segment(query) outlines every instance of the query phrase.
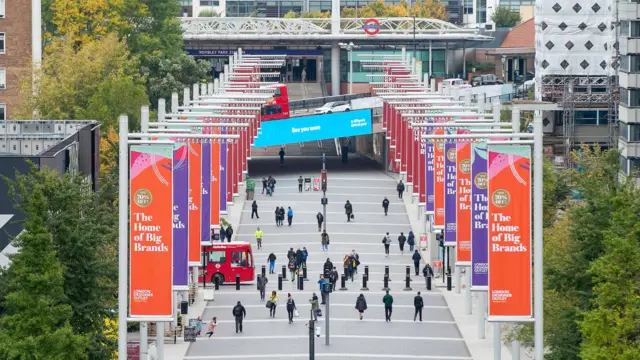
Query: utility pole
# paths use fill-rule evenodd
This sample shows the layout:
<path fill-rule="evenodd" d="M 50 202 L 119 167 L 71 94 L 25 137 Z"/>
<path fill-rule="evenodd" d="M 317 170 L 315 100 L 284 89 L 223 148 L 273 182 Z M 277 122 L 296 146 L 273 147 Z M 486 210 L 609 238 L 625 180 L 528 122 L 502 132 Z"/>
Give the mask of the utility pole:
<path fill-rule="evenodd" d="M 417 17 L 413 16 L 413 40 L 414 54 L 414 58 L 417 59 L 417 53 L 416 34 L 416 18 Z"/>
<path fill-rule="evenodd" d="M 324 218 L 323 226 L 323 230 L 326 231 L 327 217 L 326 209 L 328 201 L 326 197 L 327 185 L 326 157 L 324 153 L 323 152 L 322 159 L 321 184 L 322 192 L 323 190 L 323 197 L 321 202 L 323 206 L 323 220 Z"/>
<path fill-rule="evenodd" d="M 315 328 L 315 324 L 313 310 L 310 310 L 310 318 L 308 326 L 309 330 L 309 360 L 314 360 L 315 358 L 315 340 L 314 336 Z"/>

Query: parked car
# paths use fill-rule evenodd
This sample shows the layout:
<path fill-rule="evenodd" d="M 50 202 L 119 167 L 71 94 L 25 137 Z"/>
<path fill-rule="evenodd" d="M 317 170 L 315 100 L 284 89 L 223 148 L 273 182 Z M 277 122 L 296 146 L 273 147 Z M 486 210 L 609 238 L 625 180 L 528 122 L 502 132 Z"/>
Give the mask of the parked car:
<path fill-rule="evenodd" d="M 464 80 L 457 78 L 453 78 L 455 79 L 444 79 L 442 82 L 441 86 L 443 90 L 445 93 L 453 89 L 469 88 L 472 86 L 467 84 Z"/>
<path fill-rule="evenodd" d="M 484 75 L 480 75 L 473 77 L 471 81 L 471 85 L 474 87 L 485 85 L 490 85 L 503 84 L 504 82 L 496 77 L 496 75 L 492 74 L 486 74 Z"/>
<path fill-rule="evenodd" d="M 340 112 L 349 111 L 351 110 L 351 106 L 349 102 L 347 101 L 338 101 L 334 102 L 329 102 L 319 108 L 316 108 L 315 111 L 316 114 L 328 114 L 336 112 Z"/>
<path fill-rule="evenodd" d="M 516 75 L 515 80 L 516 83 L 520 83 L 535 79 L 535 73 L 533 72 L 526 72 L 525 76 L 523 78 L 523 75 L 521 74 Z"/>

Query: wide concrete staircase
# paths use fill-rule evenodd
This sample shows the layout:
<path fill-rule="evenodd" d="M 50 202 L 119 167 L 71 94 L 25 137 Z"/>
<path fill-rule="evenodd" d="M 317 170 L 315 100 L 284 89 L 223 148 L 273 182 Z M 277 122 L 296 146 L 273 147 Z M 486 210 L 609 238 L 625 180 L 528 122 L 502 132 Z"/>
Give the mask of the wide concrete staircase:
<path fill-rule="evenodd" d="M 321 83 L 311 82 L 304 83 L 287 83 L 288 92 L 290 100 L 299 100 L 313 98 L 318 98 L 323 97 L 322 91 L 322 87 Z"/>
<path fill-rule="evenodd" d="M 326 139 L 328 140 L 313 141 L 309 142 L 284 145 L 286 156 L 321 156 L 323 153 L 327 156 L 335 156 L 339 155 L 335 145 L 334 139 Z M 271 146 L 273 147 L 253 148 L 251 151 L 251 157 L 275 156 L 279 156 L 280 146 Z"/>

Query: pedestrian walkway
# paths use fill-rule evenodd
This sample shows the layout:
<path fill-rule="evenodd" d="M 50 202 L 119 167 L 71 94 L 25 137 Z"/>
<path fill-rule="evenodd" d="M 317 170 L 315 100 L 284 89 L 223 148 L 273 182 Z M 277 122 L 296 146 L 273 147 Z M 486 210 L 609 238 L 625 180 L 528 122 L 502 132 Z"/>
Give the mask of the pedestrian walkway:
<path fill-rule="evenodd" d="M 400 254 L 397 238 L 401 232 L 408 233 L 410 224 L 403 202 L 397 198 L 395 180 L 383 173 L 373 169 L 365 160 L 351 159 L 348 165 L 342 164 L 339 158 L 330 158 L 327 165 L 328 181 L 327 231 L 330 236 L 329 252 L 322 252 L 315 216 L 322 209 L 320 192 L 298 192 L 298 176 L 319 176 L 322 164 L 319 158 L 287 158 L 281 167 L 276 159 L 251 160 L 250 175 L 257 181 L 256 196 L 260 218 L 252 220 L 250 202 L 245 204 L 235 241 L 252 241 L 257 275 L 272 251 L 276 256 L 276 275 L 268 275 L 267 293 L 277 289 L 279 275 L 287 262 L 286 254 L 289 249 L 308 248 L 308 281 L 304 283 L 304 290 L 297 290 L 287 270 L 287 280 L 283 285 L 275 319 L 269 317 L 269 311 L 260 299 L 255 283 L 243 285 L 238 292 L 234 286 L 223 285 L 215 295 L 215 300 L 206 304 L 202 317 L 206 322 L 215 316 L 219 319 L 216 334 L 210 338 L 200 337 L 190 345 L 184 360 L 230 359 L 300 359 L 309 357 L 308 324 L 310 309 L 309 300 L 314 292 L 320 297 L 317 280 L 328 257 L 341 274 L 343 256 L 352 250 L 359 252 L 361 264 L 353 281 L 346 281 L 346 290 L 335 290 L 330 297 L 330 345 L 325 345 L 326 307 L 321 305 L 323 315 L 317 324 L 321 329 L 321 336 L 316 339 L 315 352 L 318 357 L 338 359 L 406 359 L 471 360 L 470 353 L 440 290 L 426 291 L 423 276 L 414 276 L 411 254 L 406 244 L 404 255 Z M 384 266 L 389 266 L 391 294 L 394 298 L 392 321 L 386 323 L 382 304 Z M 292 207 L 294 214 L 292 226 L 275 227 L 274 211 L 277 206 Z M 247 310 L 243 333 L 235 334 L 232 307 L 240 300 Z M 277 181 L 274 197 L 260 195 L 260 179 L 271 174 Z M 423 322 L 413 321 L 413 298 L 421 290 L 424 301 Z M 285 300 L 290 291 L 301 315 L 288 325 Z M 356 297 L 363 293 L 369 306 L 362 321 L 355 309 Z M 263 248 L 258 251 L 253 234 L 258 226 L 264 231 Z M 385 258 L 382 238 L 387 231 L 392 239 L 390 256 Z M 347 199 L 352 203 L 355 219 L 349 223 L 343 209 Z M 411 266 L 412 291 L 404 291 L 406 266 Z M 369 265 L 369 291 L 361 291 L 364 268 Z M 391 203 L 388 216 L 384 216 L 382 204 L 385 195 Z"/>

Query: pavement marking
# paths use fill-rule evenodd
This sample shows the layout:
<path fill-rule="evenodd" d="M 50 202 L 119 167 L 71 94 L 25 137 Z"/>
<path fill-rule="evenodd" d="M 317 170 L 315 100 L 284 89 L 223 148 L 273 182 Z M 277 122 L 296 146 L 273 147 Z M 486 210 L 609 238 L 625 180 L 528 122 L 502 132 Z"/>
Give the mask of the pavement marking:
<path fill-rule="evenodd" d="M 290 200 L 286 200 L 290 202 L 296 204 L 306 203 L 313 204 L 319 204 L 319 202 L 317 201 L 308 201 Z M 381 205 L 381 202 L 363 202 L 353 201 L 352 204 L 375 205 Z M 276 203 L 281 204 L 284 200 L 261 200 L 261 203 Z M 398 202 L 390 202 L 390 207 L 393 206 L 403 206 L 404 208 L 404 203 Z M 343 194 L 346 195 L 354 195 L 352 194 Z M 335 204 L 338 205 L 343 205 L 341 204 Z M 334 194 L 332 195 L 336 195 L 338 194 Z M 357 212 L 353 213 L 357 214 Z M 369 195 L 372 196 L 374 195 Z M 295 211 L 294 214 L 295 216 Z"/>
<path fill-rule="evenodd" d="M 383 210 L 378 212 L 358 212 L 359 215 L 377 215 L 384 216 Z M 296 210 L 298 211 L 295 212 L 298 214 L 304 213 L 302 214 L 315 214 L 319 213 L 316 211 Z M 407 214 L 405 213 L 388 213 L 388 216 L 405 216 L 406 218 Z M 344 216 L 345 215 L 344 211 L 340 212 L 329 212 L 328 210 L 327 214 L 339 214 Z M 242 210 L 243 213 L 251 213 L 251 210 Z"/>
<path fill-rule="evenodd" d="M 220 290 L 214 293 L 214 296 L 232 295 L 237 296 L 243 296 L 247 295 L 252 296 L 258 296 L 258 292 L 255 288 L 255 284 L 251 284 L 247 288 L 251 287 L 252 290 L 238 290 L 222 291 Z M 399 290 L 390 292 L 395 296 L 406 295 L 415 296 L 415 291 L 406 291 Z M 319 289 L 315 291 L 301 291 L 293 290 L 292 295 L 306 294 L 310 295 L 314 293 L 319 294 Z M 333 294 L 348 294 L 352 296 L 356 293 L 364 293 L 358 289 L 354 291 L 334 291 Z M 437 293 L 421 292 L 421 296 L 434 296 L 443 297 L 443 294 Z M 382 295 L 387 293 L 383 291 L 372 291 L 370 290 L 365 293 L 369 294 Z M 290 292 L 290 290 L 283 290 L 279 292 Z"/>
<path fill-rule="evenodd" d="M 413 355 L 379 354 L 346 353 L 322 353 L 316 348 L 315 357 L 338 358 L 342 359 L 349 358 L 376 358 L 399 359 L 420 359 L 443 360 L 473 360 L 473 357 L 447 356 Z M 284 354 L 270 354 L 248 355 L 235 355 L 191 356 L 185 356 L 183 360 L 204 360 L 227 359 L 256 359 L 275 358 L 280 359 L 303 358 L 309 358 L 309 353 L 294 354 L 286 353 Z"/>
<path fill-rule="evenodd" d="M 331 303 L 330 307 L 331 306 L 344 307 L 354 307 L 355 304 L 343 304 Z M 264 303 L 259 305 L 242 305 L 246 308 L 265 308 Z M 413 309 L 415 307 L 412 305 L 394 305 L 393 308 L 409 308 Z M 448 309 L 448 306 L 426 306 L 425 304 L 424 308 L 443 309 Z M 382 308 L 385 306 L 381 304 L 375 304 L 368 304 L 368 308 Z M 218 309 L 222 306 L 218 305 L 216 306 L 205 306 L 206 309 L 210 309 L 213 308 Z M 296 304 L 297 306 L 302 307 L 310 307 L 312 304 L 306 304 Z"/>
<path fill-rule="evenodd" d="M 335 232 L 328 232 L 329 236 L 336 235 L 360 236 L 385 236 L 384 232 L 368 233 L 363 233 L 359 232 L 357 233 Z M 271 234 L 274 236 L 292 236 L 313 235 L 319 235 L 322 233 L 316 232 L 305 232 L 303 233 L 285 233 Z M 252 237 L 255 239 L 255 234 L 234 234 L 234 237 Z M 330 239 L 330 245 L 334 242 Z M 382 245 L 381 243 L 377 245 Z"/>
<path fill-rule="evenodd" d="M 374 225 L 383 226 L 405 226 L 409 227 L 411 223 L 362 223 L 353 221 L 351 222 L 327 222 L 327 225 L 344 225 L 348 226 L 353 225 L 363 225 L 370 226 Z M 317 225 L 317 222 L 298 222 L 294 225 Z M 277 226 L 270 221 L 269 223 L 256 223 L 256 226 Z M 250 225 L 249 223 L 244 225 Z M 317 232 L 318 235 L 321 232 Z"/>
<path fill-rule="evenodd" d="M 383 194 L 351 193 L 337 193 L 327 192 L 327 197 L 332 196 L 378 196 L 382 197 L 389 196 L 393 196 L 389 190 L 389 194 Z M 274 190 L 274 196 L 280 195 L 299 196 L 316 196 L 321 197 L 323 193 L 319 192 L 292 192 L 284 191 L 277 193 Z M 390 203 L 397 202 L 395 203 L 400 204 L 403 202 L 399 199 L 397 199 L 397 191 L 395 194 L 395 198 L 390 200 L 389 199 Z M 253 198 L 257 201 L 260 199 Z M 354 188 L 361 188 L 359 187 L 351 187 Z M 380 204 L 381 206 L 382 201 L 381 199 Z"/>
<path fill-rule="evenodd" d="M 382 255 L 384 254 L 381 250 L 381 252 L 374 253 L 358 252 L 357 251 L 358 255 L 363 256 L 363 255 L 368 256 L 373 256 Z M 344 256 L 344 255 L 348 254 L 349 251 L 337 252 L 333 252 L 329 251 L 331 252 L 322 252 L 323 254 L 332 255 L 330 254 L 336 255 L 340 255 Z M 264 254 L 258 254 L 254 253 L 254 255 L 257 259 L 258 255 L 262 255 Z M 295 247 L 295 246 L 292 248 L 300 248 L 299 246 Z M 269 256 L 265 253 L 264 256 Z"/>
<path fill-rule="evenodd" d="M 344 245 L 345 246 L 379 246 L 382 244 L 372 243 L 365 243 L 343 242 L 337 242 L 331 239 L 329 247 Z M 262 246 L 281 246 L 286 245 L 290 247 L 292 241 L 277 242 L 267 238 L 263 238 Z M 254 250 L 254 255 L 258 255 L 259 248 Z M 313 254 L 317 254 L 314 247 L 318 244 L 314 244 Z M 273 234 L 274 238 L 281 234 Z M 321 251 L 321 253 L 328 253 L 325 251 Z M 310 248 L 313 246 L 308 246 L 306 247 Z"/>
<path fill-rule="evenodd" d="M 331 177 L 332 180 L 336 180 L 357 181 L 382 181 L 392 183 L 396 183 L 396 181 L 392 178 L 387 177 L 375 178 L 365 178 L 345 177 Z M 297 182 L 299 178 L 277 178 L 276 181 L 293 181 Z M 303 178 L 305 177 L 303 174 Z"/>
<path fill-rule="evenodd" d="M 406 340 L 429 341 L 447 341 L 460 342 L 465 340 L 461 338 L 433 337 L 397 336 L 378 336 L 356 335 L 331 335 L 331 338 L 362 339 L 391 340 Z M 246 336 L 242 335 L 234 336 L 214 336 L 212 337 L 198 337 L 198 341 L 207 340 L 207 341 L 218 340 L 264 340 L 287 339 L 308 339 L 309 335 L 285 335 L 263 336 Z M 325 338 L 324 333 L 320 337 Z"/>
<path fill-rule="evenodd" d="M 447 321 L 429 320 L 425 320 L 421 322 L 412 320 L 392 320 L 391 323 L 405 323 L 428 324 L 438 324 L 443 325 L 456 324 L 455 321 Z M 331 321 L 360 323 L 361 322 L 386 322 L 385 320 L 379 319 L 364 319 L 359 321 L 357 317 L 349 318 L 337 318 L 331 317 L 330 319 Z M 245 318 L 242 323 L 263 323 L 284 322 L 288 322 L 288 318 L 281 318 L 259 319 L 248 320 Z M 217 323 L 220 324 L 231 323 L 235 324 L 235 320 L 218 320 Z M 324 317 L 319 317 L 317 322 L 324 322 Z"/>

